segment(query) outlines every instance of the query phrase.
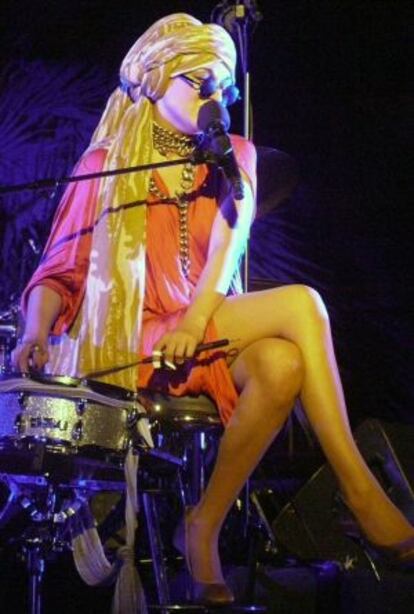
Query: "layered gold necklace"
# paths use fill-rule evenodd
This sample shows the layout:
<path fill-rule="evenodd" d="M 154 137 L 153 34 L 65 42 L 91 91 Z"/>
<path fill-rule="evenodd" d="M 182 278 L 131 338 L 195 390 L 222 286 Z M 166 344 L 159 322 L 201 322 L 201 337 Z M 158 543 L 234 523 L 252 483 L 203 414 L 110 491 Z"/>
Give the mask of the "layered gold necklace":
<path fill-rule="evenodd" d="M 195 165 L 190 162 L 186 162 L 183 166 L 180 181 L 181 190 L 176 190 L 174 197 L 170 198 L 158 188 L 152 175 L 149 182 L 149 192 L 160 199 L 174 204 L 178 207 L 179 217 L 179 255 L 182 272 L 185 278 L 189 279 L 190 267 L 188 217 L 189 194 L 193 187 L 195 176 Z M 193 153 L 199 141 L 197 136 L 182 135 L 170 131 L 153 122 L 152 139 L 153 137 L 153 146 L 162 156 L 167 157 L 174 155 L 181 157 L 188 157 Z"/>

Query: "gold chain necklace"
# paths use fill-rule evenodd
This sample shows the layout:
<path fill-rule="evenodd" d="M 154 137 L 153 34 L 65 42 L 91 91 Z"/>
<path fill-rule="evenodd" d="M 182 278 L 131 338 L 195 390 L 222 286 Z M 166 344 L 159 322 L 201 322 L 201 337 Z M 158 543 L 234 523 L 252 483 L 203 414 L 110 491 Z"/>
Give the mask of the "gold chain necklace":
<path fill-rule="evenodd" d="M 180 157 L 187 157 L 192 154 L 200 139 L 199 135 L 189 135 L 176 133 L 162 127 L 154 121 L 152 124 L 152 136 L 154 148 L 163 156 L 167 156 L 174 153 Z"/>
<path fill-rule="evenodd" d="M 185 278 L 189 279 L 190 265 L 188 217 L 189 193 L 193 186 L 195 175 L 195 167 L 190 161 L 184 164 L 180 180 L 180 185 L 183 191 L 175 191 L 175 197 L 169 198 L 159 190 L 153 177 L 150 177 L 149 186 L 149 192 L 162 200 L 172 202 L 178 207 L 179 219 L 179 255 L 182 272 Z M 198 143 L 198 137 L 177 134 L 165 129 L 153 122 L 153 146 L 162 156 L 166 156 L 170 154 L 175 154 L 181 157 L 187 157 L 193 153 Z"/>

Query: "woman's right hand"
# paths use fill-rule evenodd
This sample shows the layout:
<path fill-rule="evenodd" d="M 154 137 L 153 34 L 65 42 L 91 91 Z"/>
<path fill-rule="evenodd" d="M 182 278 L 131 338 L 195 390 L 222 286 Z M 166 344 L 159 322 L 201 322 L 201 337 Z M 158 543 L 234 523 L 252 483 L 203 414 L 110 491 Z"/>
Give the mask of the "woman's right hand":
<path fill-rule="evenodd" d="M 11 356 L 11 363 L 13 368 L 23 373 L 27 373 L 34 370 L 37 371 L 41 371 L 49 359 L 48 346 L 47 339 L 35 335 L 31 336 L 23 336 L 18 342 Z"/>

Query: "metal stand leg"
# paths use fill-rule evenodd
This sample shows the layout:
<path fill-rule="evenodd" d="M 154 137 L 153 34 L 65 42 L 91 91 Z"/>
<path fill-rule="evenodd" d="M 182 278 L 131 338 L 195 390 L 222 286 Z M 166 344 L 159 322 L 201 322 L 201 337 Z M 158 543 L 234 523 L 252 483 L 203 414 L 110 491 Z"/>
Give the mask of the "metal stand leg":
<path fill-rule="evenodd" d="M 195 505 L 199 500 L 204 489 L 204 460 L 203 458 L 204 432 L 195 432 L 193 435 L 191 449 L 191 466 L 190 489 L 190 500 L 192 505 Z"/>
<path fill-rule="evenodd" d="M 153 562 L 153 566 L 156 584 L 158 599 L 160 605 L 164 605 L 169 604 L 170 600 L 167 572 L 163 554 L 163 547 L 160 530 L 159 521 L 154 495 L 145 491 L 142 495 L 143 506 L 146 519 L 150 550 Z"/>
<path fill-rule="evenodd" d="M 29 575 L 28 585 L 29 607 L 28 613 L 32 614 L 42 614 L 42 583 L 45 566 L 45 560 L 41 553 L 42 544 L 33 543 L 26 546 L 25 551 L 27 562 L 27 568 Z"/>

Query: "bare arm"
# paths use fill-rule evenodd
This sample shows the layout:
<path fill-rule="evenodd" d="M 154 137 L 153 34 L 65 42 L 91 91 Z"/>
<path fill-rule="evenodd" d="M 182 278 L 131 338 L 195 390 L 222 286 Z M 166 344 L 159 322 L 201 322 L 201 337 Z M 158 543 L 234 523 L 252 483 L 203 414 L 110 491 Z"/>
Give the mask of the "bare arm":
<path fill-rule="evenodd" d="M 254 200 L 249 184 L 245 181 L 245 196 L 242 200 L 234 201 L 230 196 L 222 203 L 215 219 L 212 230 L 207 261 L 196 287 L 192 301 L 185 314 L 175 330 L 165 334 L 156 345 L 154 349 L 159 350 L 163 349 L 167 359 L 178 362 L 185 357 L 191 357 L 194 353 L 197 344 L 201 342 L 204 336 L 207 324 L 225 297 L 247 239 L 254 211 Z"/>
<path fill-rule="evenodd" d="M 30 368 L 40 369 L 45 365 L 48 360 L 48 336 L 52 326 L 56 319 L 61 309 L 61 298 L 58 293 L 46 286 L 39 285 L 34 287 L 29 296 L 27 307 L 26 323 L 24 333 L 21 340 L 16 347 L 12 356 L 12 363 L 14 367 L 23 372 L 28 372 Z"/>

